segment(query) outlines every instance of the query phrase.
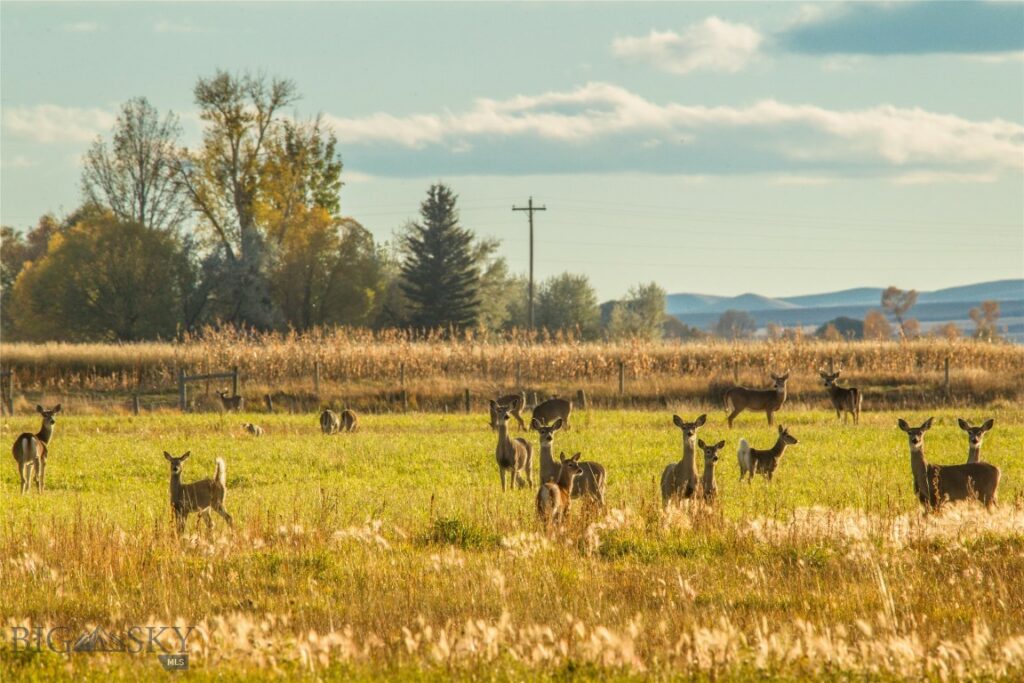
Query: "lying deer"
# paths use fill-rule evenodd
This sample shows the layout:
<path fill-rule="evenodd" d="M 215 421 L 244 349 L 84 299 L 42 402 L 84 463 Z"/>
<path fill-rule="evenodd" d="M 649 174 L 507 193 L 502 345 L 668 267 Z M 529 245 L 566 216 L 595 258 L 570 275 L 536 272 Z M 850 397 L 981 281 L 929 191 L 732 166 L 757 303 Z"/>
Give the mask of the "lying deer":
<path fill-rule="evenodd" d="M 738 451 L 738 458 L 740 470 L 740 482 L 748 475 L 748 482 L 752 480 L 755 473 L 761 474 L 771 481 L 779 460 L 788 446 L 797 444 L 798 440 L 788 432 L 788 428 L 781 425 L 778 428 L 778 437 L 776 442 L 769 450 L 753 449 L 745 438 L 740 440 Z"/>
<path fill-rule="evenodd" d="M 525 408 L 525 392 L 515 394 L 510 394 L 498 397 L 495 403 L 508 407 L 510 415 L 516 420 L 521 430 L 525 431 L 527 428 L 520 412 Z M 491 409 L 491 426 L 493 430 L 497 430 L 498 426 L 494 411 Z"/>
<path fill-rule="evenodd" d="M 563 426 L 562 418 L 557 418 L 549 425 L 544 425 L 534 418 L 531 422 L 531 429 L 538 431 L 540 435 L 540 480 L 542 484 L 548 482 L 554 481 L 558 476 L 560 465 L 554 461 L 552 454 L 554 434 Z M 572 496 L 576 498 L 586 495 L 594 499 L 600 506 L 604 507 L 604 496 L 606 488 L 606 472 L 604 467 L 598 463 L 589 461 L 578 462 L 583 471 L 582 476 L 575 482 L 571 492 Z"/>
<path fill-rule="evenodd" d="M 580 453 L 576 453 L 572 458 L 567 459 L 563 451 L 560 455 L 559 471 L 555 481 L 542 482 L 536 498 L 536 505 L 538 516 L 548 529 L 562 524 L 567 517 L 571 502 L 571 491 L 575 482 L 583 475 L 583 470 L 579 463 Z"/>
<path fill-rule="evenodd" d="M 320 414 L 319 421 L 322 433 L 328 435 L 337 433 L 341 427 L 341 421 L 338 415 L 329 409 L 324 411 Z"/>
<path fill-rule="evenodd" d="M 968 421 L 958 417 L 958 426 L 968 434 L 968 443 L 969 447 L 968 454 L 967 463 L 974 463 L 981 462 L 981 448 L 985 434 L 994 427 L 994 419 L 989 419 L 979 427 L 972 427 Z"/>
<path fill-rule="evenodd" d="M 842 418 L 845 424 L 848 413 L 852 416 L 854 424 L 859 424 L 859 418 L 863 396 L 858 388 L 847 388 L 839 387 L 836 383 L 841 371 L 837 371 L 833 373 L 828 373 L 818 370 L 827 390 L 838 418 Z"/>
<path fill-rule="evenodd" d="M 714 471 L 715 465 L 719 459 L 718 453 L 725 445 L 725 441 L 723 440 L 715 444 L 709 445 L 702 440 L 698 440 L 698 445 L 703 452 L 705 461 L 704 468 L 701 478 L 702 495 L 706 503 L 711 504 L 717 496 L 717 486 L 715 480 Z"/>
<path fill-rule="evenodd" d="M 506 473 L 511 474 L 509 488 L 514 488 L 517 484 L 521 489 L 524 485 L 520 472 L 525 470 L 527 482 L 532 487 L 532 445 L 523 438 L 512 439 L 508 434 L 508 422 L 510 415 L 510 409 L 491 400 L 491 409 L 495 414 L 498 425 L 498 438 L 495 453 L 501 479 L 502 491 L 506 491 Z"/>
<path fill-rule="evenodd" d="M 680 416 L 673 414 L 673 423 L 682 430 L 682 458 L 679 462 L 670 464 L 665 467 L 661 479 L 661 486 L 663 505 L 667 506 L 673 499 L 683 498 L 688 499 L 694 495 L 698 481 L 695 460 L 696 431 L 706 423 L 707 416 L 702 414 L 692 423 L 684 422 Z"/>
<path fill-rule="evenodd" d="M 218 390 L 217 394 L 221 401 L 222 405 L 224 411 L 240 412 L 242 405 L 242 399 L 241 395 L 229 396 L 227 390 Z"/>
<path fill-rule="evenodd" d="M 232 527 L 233 519 L 223 506 L 226 492 L 226 466 L 223 458 L 217 458 L 213 478 L 182 485 L 181 481 L 182 463 L 190 457 L 190 451 L 177 458 L 165 451 L 163 456 L 170 464 L 171 471 L 170 482 L 170 497 L 175 519 L 176 528 L 179 534 L 183 532 L 188 515 L 194 512 L 198 513 L 205 521 L 208 529 L 212 530 L 212 521 L 209 512 L 211 508 L 217 513 Z"/>
<path fill-rule="evenodd" d="M 359 426 L 359 416 L 354 413 L 356 412 L 345 407 L 345 410 L 341 411 L 341 431 L 346 432 L 354 432 Z"/>
<path fill-rule="evenodd" d="M 246 432 L 253 436 L 258 437 L 264 435 L 264 430 L 259 426 L 252 423 L 243 423 L 242 425 Z"/>
<path fill-rule="evenodd" d="M 731 404 L 732 411 L 727 418 L 730 429 L 733 424 L 733 420 L 744 410 L 766 411 L 769 426 L 773 426 L 773 414 L 780 409 L 787 397 L 787 389 L 786 384 L 789 377 L 788 371 L 783 375 L 779 376 L 771 374 L 774 384 L 774 388 L 765 390 L 747 388 L 738 386 L 730 388 L 725 394 L 725 402 L 727 410 Z"/>
<path fill-rule="evenodd" d="M 990 509 L 997 503 L 997 490 L 1001 474 L 996 466 L 983 462 L 976 462 L 954 465 L 934 465 L 927 462 L 924 455 L 924 435 L 931 427 L 933 418 L 929 418 L 919 427 L 912 429 L 903 418 L 898 421 L 899 428 L 908 434 L 914 485 L 918 498 L 926 510 L 937 509 L 946 501 L 953 502 L 976 498 Z"/>
<path fill-rule="evenodd" d="M 562 418 L 564 428 L 567 430 L 572 429 L 569 423 L 569 419 L 572 409 L 572 403 L 569 399 L 556 398 L 552 398 L 538 404 L 533 410 L 531 424 L 534 419 L 542 424 L 547 424 L 558 418 Z"/>
<path fill-rule="evenodd" d="M 40 405 L 36 405 L 36 410 L 42 417 L 42 424 L 40 430 L 36 433 L 22 433 L 16 439 L 12 447 L 12 453 L 16 462 L 21 483 L 21 491 L 24 495 L 30 491 L 32 478 L 35 477 L 38 492 L 42 492 L 45 486 L 45 474 L 48 446 L 53 436 L 53 430 L 56 422 L 55 415 L 61 411 L 61 404 L 57 404 L 54 408 L 47 410 Z"/>

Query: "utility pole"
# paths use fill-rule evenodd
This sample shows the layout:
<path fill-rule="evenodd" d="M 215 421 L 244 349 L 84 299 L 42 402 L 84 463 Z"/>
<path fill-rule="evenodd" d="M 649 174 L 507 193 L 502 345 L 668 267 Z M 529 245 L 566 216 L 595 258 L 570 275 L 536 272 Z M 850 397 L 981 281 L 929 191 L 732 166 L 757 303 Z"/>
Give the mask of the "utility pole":
<path fill-rule="evenodd" d="M 527 211 L 529 220 L 529 278 L 528 311 L 528 325 L 531 332 L 534 328 L 534 220 L 533 215 L 535 211 L 546 211 L 546 206 L 535 207 L 531 196 L 526 207 L 519 207 L 513 206 L 512 211 Z"/>

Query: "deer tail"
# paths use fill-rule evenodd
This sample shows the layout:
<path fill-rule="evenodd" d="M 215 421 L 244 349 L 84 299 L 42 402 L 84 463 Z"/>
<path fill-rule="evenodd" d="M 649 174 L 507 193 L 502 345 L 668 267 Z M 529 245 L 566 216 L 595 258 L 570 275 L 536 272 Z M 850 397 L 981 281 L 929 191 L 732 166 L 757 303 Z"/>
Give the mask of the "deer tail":
<path fill-rule="evenodd" d="M 741 474 L 745 473 L 751 469 L 750 446 L 747 440 L 741 438 L 738 449 L 737 455 Z"/>
<path fill-rule="evenodd" d="M 222 488 L 226 489 L 226 465 L 223 458 L 217 458 L 215 466 L 214 479 Z"/>
<path fill-rule="evenodd" d="M 727 411 L 731 410 L 733 408 L 732 403 L 732 399 L 731 390 L 728 390 L 724 393 L 723 398 L 724 406 Z"/>

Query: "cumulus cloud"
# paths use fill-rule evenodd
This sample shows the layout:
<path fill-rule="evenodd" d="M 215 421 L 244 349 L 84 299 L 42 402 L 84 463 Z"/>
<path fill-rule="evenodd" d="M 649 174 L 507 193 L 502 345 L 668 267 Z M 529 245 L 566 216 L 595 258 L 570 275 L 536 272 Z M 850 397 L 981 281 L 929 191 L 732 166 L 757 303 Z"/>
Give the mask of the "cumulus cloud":
<path fill-rule="evenodd" d="M 40 143 L 83 142 L 91 141 L 97 135 L 109 129 L 114 125 L 116 118 L 114 113 L 98 108 L 78 108 L 47 104 L 28 107 L 4 107 L 2 121 L 4 130 L 10 135 L 30 139 Z"/>
<path fill-rule="evenodd" d="M 726 72 L 735 72 L 744 68 L 757 54 L 763 39 L 758 31 L 747 25 L 728 22 L 713 16 L 688 27 L 681 33 L 653 30 L 646 36 L 616 38 L 611 45 L 614 56 L 630 61 L 647 63 L 669 73 L 684 74 L 699 70 Z"/>

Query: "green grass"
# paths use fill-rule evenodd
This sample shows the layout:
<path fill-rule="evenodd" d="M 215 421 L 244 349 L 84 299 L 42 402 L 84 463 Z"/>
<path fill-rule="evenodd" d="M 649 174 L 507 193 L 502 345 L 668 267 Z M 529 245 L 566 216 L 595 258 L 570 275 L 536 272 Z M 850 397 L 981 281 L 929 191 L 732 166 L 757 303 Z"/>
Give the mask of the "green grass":
<path fill-rule="evenodd" d="M 159 678 L 163 673 L 152 655 L 19 653 L 10 646 L 10 626 L 40 624 L 121 628 L 136 624 L 190 624 L 204 634 L 190 641 L 193 679 L 303 676 L 341 680 L 383 678 L 504 680 L 690 676 L 741 680 L 904 676 L 1010 678 L 1024 674 L 1024 511 L 1024 411 L 1003 409 L 965 417 L 996 417 L 982 454 L 1003 470 L 999 510 L 990 514 L 974 506 L 923 517 L 913 495 L 906 438 L 894 425 L 901 415 L 916 424 L 932 413 L 870 413 L 859 427 L 841 425 L 826 411 L 792 412 L 781 417 L 801 443 L 788 449 L 772 482 L 739 483 L 735 447 L 741 436 L 764 448 L 775 440 L 762 415 L 743 414 L 732 431 L 724 427 L 724 413 L 713 413 L 699 436 L 728 443 L 718 467 L 719 502 L 711 509 L 695 504 L 663 515 L 657 481 L 665 464 L 679 459 L 680 435 L 668 412 L 582 412 L 556 438 L 556 451 L 581 452 L 609 468 L 608 513 L 576 506 L 564 532 L 546 538 L 534 516 L 534 491 L 501 492 L 486 415 L 365 415 L 356 434 L 323 437 L 314 416 L 223 416 L 62 417 L 52 446 L 45 493 L 20 496 L 13 461 L 0 469 L 0 616 L 6 631 L 0 650 L 0 680 Z M 185 482 L 211 476 L 216 456 L 227 460 L 227 507 L 237 522 L 231 533 L 215 515 L 213 536 L 200 532 L 193 517 L 185 540 L 171 534 L 166 451 L 193 454 L 185 466 Z M 925 445 L 932 463 L 963 463 L 968 448 L 953 411 L 938 411 Z M 3 439 L 39 427 L 34 416 L 3 420 Z M 268 432 L 262 439 L 244 435 L 242 421 L 255 421 Z"/>

